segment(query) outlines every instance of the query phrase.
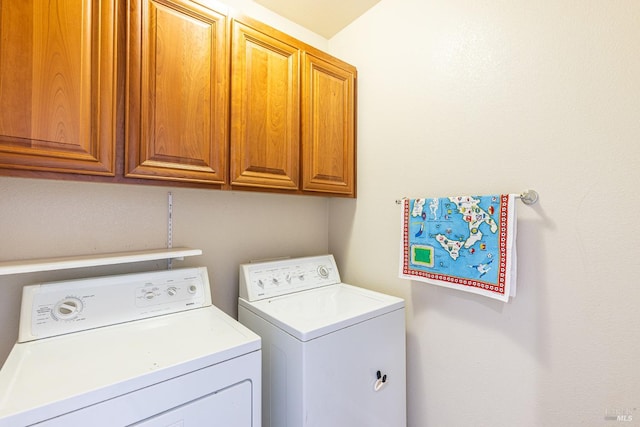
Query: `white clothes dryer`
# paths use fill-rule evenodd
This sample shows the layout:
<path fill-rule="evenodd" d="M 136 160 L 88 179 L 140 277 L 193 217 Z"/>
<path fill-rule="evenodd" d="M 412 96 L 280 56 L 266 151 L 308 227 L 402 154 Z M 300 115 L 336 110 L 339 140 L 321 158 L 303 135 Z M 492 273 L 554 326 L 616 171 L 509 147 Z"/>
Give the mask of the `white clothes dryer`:
<path fill-rule="evenodd" d="M 263 361 L 263 427 L 400 427 L 406 425 L 405 310 L 403 299 L 342 283 L 333 255 L 311 257 L 245 264 L 240 266 L 239 321 L 261 336 Z"/>
<path fill-rule="evenodd" d="M 48 283 L 24 287 L 18 343 L 14 346 L 0 373 L 0 426 L 105 426 L 213 426 L 256 427 L 260 425 L 261 343 L 257 335 L 212 305 L 207 270 L 201 267 Z"/>

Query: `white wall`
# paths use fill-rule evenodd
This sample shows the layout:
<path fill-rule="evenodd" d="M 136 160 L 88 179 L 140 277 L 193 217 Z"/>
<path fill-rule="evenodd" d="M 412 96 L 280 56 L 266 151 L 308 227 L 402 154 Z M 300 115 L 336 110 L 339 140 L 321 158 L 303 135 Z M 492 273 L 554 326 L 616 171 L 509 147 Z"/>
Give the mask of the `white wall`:
<path fill-rule="evenodd" d="M 613 425 L 604 419 L 607 410 L 630 410 L 634 425 L 640 423 L 640 311 L 638 226 L 640 167 L 640 3 L 636 0 L 452 1 L 384 0 L 330 41 L 330 52 L 358 66 L 358 200 L 330 200 L 329 249 L 335 253 L 344 280 L 407 298 L 408 417 L 410 426 L 580 426 Z M 454 290 L 397 279 L 400 208 L 393 201 L 403 196 L 438 196 L 491 193 L 517 193 L 531 187 L 540 193 L 540 202 L 532 208 L 518 203 L 518 296 L 507 304 Z"/>

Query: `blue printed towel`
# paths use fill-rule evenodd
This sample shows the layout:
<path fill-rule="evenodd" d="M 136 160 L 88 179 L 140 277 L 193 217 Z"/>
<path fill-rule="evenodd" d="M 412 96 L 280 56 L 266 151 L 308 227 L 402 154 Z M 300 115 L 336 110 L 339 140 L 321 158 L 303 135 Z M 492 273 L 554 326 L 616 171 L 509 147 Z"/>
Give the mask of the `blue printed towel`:
<path fill-rule="evenodd" d="M 516 294 L 516 236 L 515 195 L 465 196 L 425 199 L 404 199 L 402 206 L 402 230 L 400 260 L 400 278 L 416 280 L 478 294 L 506 302 Z"/>

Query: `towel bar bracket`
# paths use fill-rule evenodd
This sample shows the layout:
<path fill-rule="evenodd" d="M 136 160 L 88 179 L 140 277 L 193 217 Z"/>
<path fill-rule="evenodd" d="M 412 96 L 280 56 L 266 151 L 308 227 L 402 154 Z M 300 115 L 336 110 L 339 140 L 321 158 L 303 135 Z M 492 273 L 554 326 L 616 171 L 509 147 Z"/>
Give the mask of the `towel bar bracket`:
<path fill-rule="evenodd" d="M 537 192 L 534 190 L 527 190 L 522 193 L 521 193 L 519 197 L 523 203 L 527 205 L 531 205 L 535 204 L 538 200 L 539 196 Z"/>

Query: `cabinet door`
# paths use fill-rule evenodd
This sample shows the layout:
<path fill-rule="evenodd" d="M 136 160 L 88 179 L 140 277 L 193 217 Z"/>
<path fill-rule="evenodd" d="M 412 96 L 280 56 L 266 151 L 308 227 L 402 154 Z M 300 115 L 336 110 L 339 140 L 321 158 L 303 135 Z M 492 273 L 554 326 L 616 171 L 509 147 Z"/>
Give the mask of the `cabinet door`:
<path fill-rule="evenodd" d="M 237 21 L 232 22 L 232 84 L 231 129 L 231 181 L 233 185 L 297 190 L 299 181 L 299 86 L 298 82 L 299 62 L 299 50 L 290 43 L 256 30 Z"/>
<path fill-rule="evenodd" d="M 129 10 L 128 94 L 126 124 L 126 176 L 132 177 L 206 183 L 224 183 L 226 178 L 228 97 L 228 40 L 226 36 L 227 17 L 189 0 L 131 0 Z"/>
<path fill-rule="evenodd" d="M 68 0 L 39 1 L 35 0 L 0 1 L 0 168 L 63 172 L 100 175 L 113 175 L 115 162 L 116 52 L 116 14 L 115 1 Z"/>
<path fill-rule="evenodd" d="M 355 196 L 355 85 L 356 71 L 354 67 L 330 58 L 321 58 L 306 52 L 304 58 L 302 101 L 302 172 L 303 180 L 302 189 L 307 191 L 322 192 Z"/>

